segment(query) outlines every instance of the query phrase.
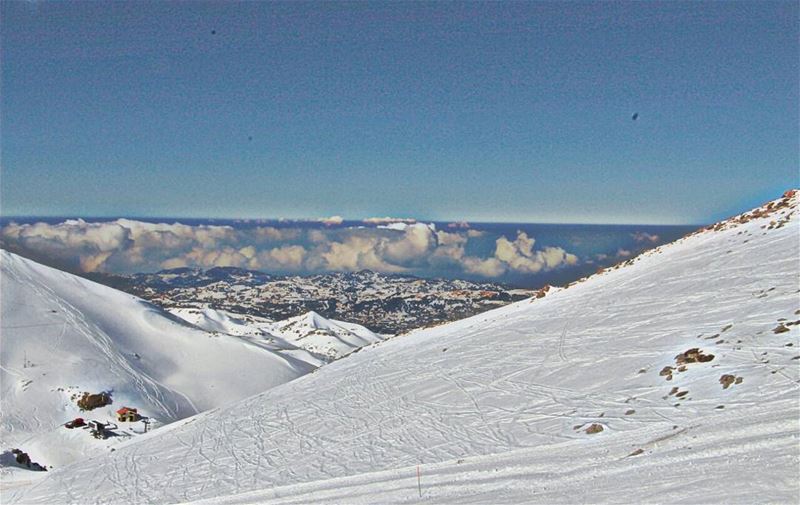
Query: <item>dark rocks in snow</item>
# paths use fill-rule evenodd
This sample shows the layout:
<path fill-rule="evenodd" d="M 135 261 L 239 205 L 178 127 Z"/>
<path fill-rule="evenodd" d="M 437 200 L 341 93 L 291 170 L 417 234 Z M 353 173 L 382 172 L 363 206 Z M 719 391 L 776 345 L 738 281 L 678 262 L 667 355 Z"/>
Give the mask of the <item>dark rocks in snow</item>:
<path fill-rule="evenodd" d="M 16 466 L 28 469 L 34 471 L 47 471 L 46 467 L 37 463 L 32 461 L 29 455 L 18 448 L 15 448 L 0 454 L 0 466 Z"/>
<path fill-rule="evenodd" d="M 720 377 L 719 381 L 722 385 L 723 389 L 727 389 L 731 386 L 735 384 L 741 384 L 744 378 L 740 377 L 737 377 L 733 375 L 729 374 L 724 374 Z"/>
<path fill-rule="evenodd" d="M 108 392 L 103 392 L 95 394 L 91 394 L 87 392 L 84 392 L 81 398 L 77 401 L 77 405 L 82 411 L 91 410 L 112 404 L 111 394 Z"/>
<path fill-rule="evenodd" d="M 790 331 L 790 327 L 789 329 L 783 322 L 776 327 L 772 330 L 774 334 L 778 334 L 783 333 Z"/>
<path fill-rule="evenodd" d="M 691 348 L 675 357 L 676 363 L 679 365 L 690 363 L 699 363 L 708 362 L 714 359 L 714 354 L 704 354 L 704 352 L 698 348 Z"/>
<path fill-rule="evenodd" d="M 595 434 L 604 431 L 604 429 L 602 425 L 597 423 L 592 423 L 587 429 L 586 427 L 585 433 L 588 434 Z"/>

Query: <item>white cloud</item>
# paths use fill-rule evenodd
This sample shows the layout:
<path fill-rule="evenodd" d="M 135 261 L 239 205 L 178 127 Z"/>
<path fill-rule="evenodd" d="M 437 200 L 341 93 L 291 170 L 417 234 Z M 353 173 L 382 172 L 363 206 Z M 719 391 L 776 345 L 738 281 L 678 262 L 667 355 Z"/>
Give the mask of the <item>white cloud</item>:
<path fill-rule="evenodd" d="M 301 237 L 301 230 L 294 228 L 277 228 L 269 226 L 261 226 L 250 229 L 252 234 L 256 238 L 258 242 L 276 242 L 296 240 Z"/>
<path fill-rule="evenodd" d="M 312 264 L 318 264 L 323 270 L 344 271 L 356 271 L 366 269 L 382 272 L 403 272 L 408 270 L 398 265 L 392 264 L 387 262 L 377 254 L 378 247 L 381 242 L 380 238 L 354 235 L 341 242 L 332 242 L 327 246 L 327 250 L 321 253 Z"/>
<path fill-rule="evenodd" d="M 393 222 L 395 223 L 384 224 L 378 225 L 377 228 L 384 229 L 388 229 L 398 231 L 405 231 L 408 226 L 408 223 L 400 222 Z"/>
<path fill-rule="evenodd" d="M 307 253 L 306 249 L 299 245 L 286 245 L 262 252 L 256 256 L 250 257 L 248 264 L 248 268 L 258 270 L 270 270 L 291 271 L 300 270 L 304 263 Z"/>
<path fill-rule="evenodd" d="M 645 242 L 655 243 L 659 241 L 660 237 L 658 235 L 645 232 L 635 232 L 631 234 L 631 235 L 635 241 L 640 243 Z"/>
<path fill-rule="evenodd" d="M 241 255 L 251 261 L 256 254 L 256 250 L 254 246 L 250 245 L 242 248 L 238 251 Z"/>
<path fill-rule="evenodd" d="M 308 237 L 311 242 L 317 243 L 321 243 L 325 242 L 329 240 L 327 235 L 324 231 L 320 230 L 313 229 L 308 232 Z"/>
<path fill-rule="evenodd" d="M 430 226 L 421 223 L 417 223 L 406 227 L 402 237 L 398 240 L 388 240 L 383 243 L 383 256 L 392 263 L 403 264 L 411 262 L 427 256 L 436 244 L 436 238 Z"/>
<path fill-rule="evenodd" d="M 546 247 L 542 250 L 534 251 L 535 239 L 524 232 L 519 231 L 515 240 L 511 241 L 504 236 L 497 239 L 495 252 L 493 257 L 485 259 L 470 257 L 465 257 L 463 261 L 466 272 L 475 273 L 489 277 L 496 277 L 504 274 L 509 270 L 520 273 L 529 273 L 534 274 L 544 270 L 551 270 L 564 265 L 576 265 L 579 259 L 574 254 L 568 253 L 560 247 Z"/>
<path fill-rule="evenodd" d="M 105 252 L 101 252 L 93 255 L 89 254 L 80 257 L 80 264 L 81 270 L 88 272 L 97 271 L 110 256 L 111 256 L 112 252 L 108 251 Z"/>
<path fill-rule="evenodd" d="M 440 246 L 463 245 L 468 241 L 468 236 L 458 233 L 453 233 L 442 231 L 436 231 L 436 237 L 437 241 Z"/>
<path fill-rule="evenodd" d="M 71 220 L 60 223 L 9 224 L 0 231 L 0 238 L 4 247 L 71 268 L 88 272 L 100 271 L 126 273 L 182 267 L 199 267 L 230 266 L 278 272 L 353 271 L 365 269 L 388 273 L 419 272 L 439 268 L 460 269 L 467 273 L 489 277 L 498 277 L 509 272 L 531 274 L 577 263 L 577 257 L 556 246 L 535 250 L 536 240 L 520 231 L 513 240 L 503 237 L 497 238 L 492 256 L 482 257 L 467 254 L 469 241 L 484 234 L 473 230 L 436 230 L 433 225 L 419 223 L 405 224 L 402 230 L 371 228 L 309 228 L 259 226 L 243 228 L 211 225 L 192 226 L 179 223 L 150 223 L 125 219 L 115 221 L 88 223 L 82 220 Z"/>
<path fill-rule="evenodd" d="M 469 273 L 480 275 L 486 277 L 498 277 L 504 274 L 507 269 L 507 264 L 494 257 L 483 259 L 475 257 L 465 257 L 463 260 L 464 269 Z"/>
<path fill-rule="evenodd" d="M 187 260 L 187 258 L 183 257 L 173 257 L 175 258 L 170 258 L 161 262 L 160 267 L 163 269 L 170 269 L 181 268 L 189 266 Z"/>
<path fill-rule="evenodd" d="M 341 225 L 344 221 L 343 217 L 337 215 L 325 218 L 320 218 L 319 221 L 320 222 L 327 226 L 334 226 Z"/>
<path fill-rule="evenodd" d="M 381 217 L 373 217 L 365 219 L 361 221 L 366 224 L 383 225 L 391 224 L 396 223 L 401 223 L 412 224 L 417 222 L 416 219 L 410 218 Z"/>

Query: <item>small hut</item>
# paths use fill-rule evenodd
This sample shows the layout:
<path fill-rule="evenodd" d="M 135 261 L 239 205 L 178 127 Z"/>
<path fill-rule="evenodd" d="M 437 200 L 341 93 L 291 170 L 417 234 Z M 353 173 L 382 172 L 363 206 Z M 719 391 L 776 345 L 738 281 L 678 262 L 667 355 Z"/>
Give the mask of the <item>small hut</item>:
<path fill-rule="evenodd" d="M 97 420 L 93 420 L 88 423 L 90 430 L 91 435 L 95 438 L 100 439 L 107 439 L 109 436 L 108 425 Z"/>
<path fill-rule="evenodd" d="M 123 407 L 116 411 L 118 421 L 123 422 L 134 422 L 139 421 L 140 417 L 136 408 Z"/>

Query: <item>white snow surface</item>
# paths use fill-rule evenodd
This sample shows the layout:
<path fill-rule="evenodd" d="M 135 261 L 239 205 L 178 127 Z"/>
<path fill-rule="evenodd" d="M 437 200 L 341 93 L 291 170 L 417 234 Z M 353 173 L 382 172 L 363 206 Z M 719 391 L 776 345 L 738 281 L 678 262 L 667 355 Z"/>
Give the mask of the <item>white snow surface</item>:
<path fill-rule="evenodd" d="M 264 335 L 265 332 L 261 330 L 261 326 L 273 323 L 269 319 L 256 316 L 235 314 L 230 312 L 206 307 L 202 308 L 180 308 L 170 308 L 169 312 L 207 331 L 239 336 L 250 335 Z"/>
<path fill-rule="evenodd" d="M 176 308 L 169 311 L 191 323 L 208 331 L 243 336 L 260 337 L 251 340 L 276 351 L 293 351 L 295 357 L 316 366 L 341 358 L 362 347 L 381 341 L 384 337 L 373 332 L 361 325 L 328 319 L 312 311 L 302 315 L 275 322 L 258 316 L 234 314 L 226 311 L 210 308 Z"/>
<path fill-rule="evenodd" d="M 293 381 L 223 408 L 206 412 L 120 446 L 117 451 L 56 470 L 29 486 L 5 492 L 4 503 L 297 503 L 393 503 L 427 501 L 437 503 L 556 503 L 607 502 L 798 503 L 800 494 L 800 345 L 797 321 L 800 317 L 800 230 L 794 196 L 789 205 L 772 214 L 698 233 L 645 254 L 623 267 L 604 271 L 572 286 L 463 320 L 378 343 Z M 711 361 L 690 363 L 680 372 L 675 357 L 694 347 L 714 356 Z M 724 390 L 719 379 L 726 373 L 743 379 Z M 675 367 L 671 381 L 659 372 L 666 366 Z M 585 432 L 592 424 L 604 428 L 597 434 Z"/>
<path fill-rule="evenodd" d="M 303 348 L 327 360 L 338 359 L 364 346 L 380 342 L 383 337 L 358 324 L 334 320 L 325 318 L 315 312 L 311 311 L 303 315 L 277 322 L 267 328 L 270 333 L 280 337 L 290 343 Z"/>
<path fill-rule="evenodd" d="M 138 298 L 55 269 L 44 266 L 5 251 L 0 251 L 2 314 L 0 318 L 0 382 L 2 386 L 2 410 L 0 414 L 0 442 L 3 450 L 18 447 L 29 453 L 34 462 L 57 468 L 76 460 L 97 454 L 128 439 L 145 427 L 140 423 L 120 423 L 119 436 L 103 441 L 94 440 L 86 430 L 66 430 L 62 424 L 76 417 L 106 421 L 113 419 L 115 411 L 123 406 L 134 407 L 160 425 L 242 399 L 293 379 L 312 370 L 314 366 L 293 357 L 277 353 L 241 338 L 203 331 Z M 85 392 L 112 391 L 113 404 L 87 412 L 79 411 L 73 396 Z M 6 480 L 14 470 L 0 467 L 0 477 Z M 26 479 L 43 476 L 25 470 Z"/>

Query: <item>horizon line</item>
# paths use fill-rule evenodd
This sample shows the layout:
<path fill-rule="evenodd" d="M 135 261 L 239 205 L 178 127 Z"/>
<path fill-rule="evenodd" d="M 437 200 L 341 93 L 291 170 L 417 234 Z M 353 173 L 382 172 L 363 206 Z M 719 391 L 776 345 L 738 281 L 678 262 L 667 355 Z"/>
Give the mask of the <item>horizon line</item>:
<path fill-rule="evenodd" d="M 4 215 L 0 212 L 0 221 L 19 219 L 29 220 L 36 219 L 79 219 L 89 222 L 93 220 L 111 221 L 121 219 L 154 221 L 158 220 L 169 221 L 185 220 L 204 221 L 281 222 L 286 223 L 315 223 L 331 227 L 335 227 L 353 224 L 360 224 L 375 225 L 405 222 L 409 224 L 422 223 L 443 224 L 460 223 L 464 222 L 470 225 L 495 225 L 499 224 L 540 225 L 607 226 L 658 226 L 662 227 L 677 226 L 707 226 L 719 221 L 695 223 L 690 222 L 684 223 L 612 222 L 541 221 L 512 221 L 450 220 L 411 218 L 389 218 L 384 222 L 378 222 L 370 223 L 369 220 L 385 219 L 373 217 L 357 219 L 343 218 L 341 223 L 332 224 L 326 224 L 327 217 L 316 218 L 242 217 L 202 217 L 180 216 L 128 216 L 124 215 L 104 216 L 50 215 Z M 466 230 L 470 227 L 464 228 L 455 228 L 455 230 Z M 737 214 L 721 220 L 733 217 Z"/>

